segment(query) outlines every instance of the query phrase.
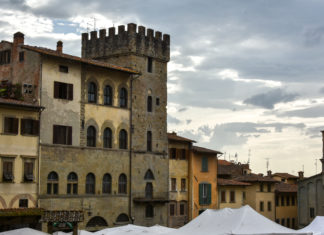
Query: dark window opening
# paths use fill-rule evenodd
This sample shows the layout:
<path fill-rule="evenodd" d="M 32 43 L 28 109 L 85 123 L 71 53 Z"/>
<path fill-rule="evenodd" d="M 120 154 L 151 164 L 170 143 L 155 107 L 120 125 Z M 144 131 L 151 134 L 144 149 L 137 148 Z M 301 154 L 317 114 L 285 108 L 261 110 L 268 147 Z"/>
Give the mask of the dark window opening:
<path fill-rule="evenodd" d="M 156 105 L 159 106 L 160 104 L 160 99 L 158 98 L 156 98 Z"/>
<path fill-rule="evenodd" d="M 288 195 L 286 198 L 286 206 L 290 206 L 290 197 Z"/>
<path fill-rule="evenodd" d="M 275 204 L 278 208 L 279 204 L 279 196 L 276 196 L 275 199 Z"/>
<path fill-rule="evenodd" d="M 118 193 L 121 194 L 126 194 L 127 192 L 127 178 L 125 174 L 121 174 L 119 177 L 118 186 Z"/>
<path fill-rule="evenodd" d="M 146 206 L 145 214 L 146 218 L 153 218 L 154 214 L 154 209 L 153 205 L 150 205 L 150 204 Z"/>
<path fill-rule="evenodd" d="M 119 133 L 119 148 L 122 149 L 127 149 L 127 134 L 126 130 L 122 129 Z"/>
<path fill-rule="evenodd" d="M 147 180 L 154 180 L 155 179 L 153 173 L 149 168 L 145 174 L 144 179 Z"/>
<path fill-rule="evenodd" d="M 235 203 L 235 191 L 230 191 L 230 203 Z"/>
<path fill-rule="evenodd" d="M 181 191 L 184 191 L 182 192 L 186 191 L 186 180 L 187 179 L 183 178 L 181 180 Z"/>
<path fill-rule="evenodd" d="M 112 179 L 110 174 L 106 173 L 103 178 L 103 185 L 102 192 L 106 194 L 111 194 Z"/>
<path fill-rule="evenodd" d="M 112 148 L 112 130 L 110 128 L 106 128 L 104 131 L 104 148 Z"/>
<path fill-rule="evenodd" d="M 95 177 L 93 173 L 89 173 L 86 177 L 86 194 L 95 194 Z"/>
<path fill-rule="evenodd" d="M 310 218 L 314 218 L 315 216 L 315 209 L 314 208 L 310 208 Z"/>
<path fill-rule="evenodd" d="M 68 66 L 60 65 L 59 66 L 59 71 L 63 73 L 68 73 Z"/>
<path fill-rule="evenodd" d="M 19 199 L 19 208 L 28 208 L 28 199 Z"/>
<path fill-rule="evenodd" d="M 152 199 L 153 197 L 153 187 L 152 183 L 148 182 L 150 183 L 146 183 L 145 192 L 145 198 Z"/>
<path fill-rule="evenodd" d="M 4 133 L 7 134 L 18 134 L 18 124 L 19 126 L 18 120 L 17 118 L 5 117 L 4 120 Z"/>
<path fill-rule="evenodd" d="M 152 73 L 153 65 L 153 58 L 152 57 L 148 57 L 147 71 L 150 73 Z"/>
<path fill-rule="evenodd" d="M 285 206 L 284 200 L 284 196 L 281 196 L 281 206 Z"/>
<path fill-rule="evenodd" d="M 152 150 L 152 132 L 151 131 L 147 131 L 147 151 L 151 152 Z"/>
<path fill-rule="evenodd" d="M 59 144 L 68 145 L 72 145 L 72 128 L 73 127 L 69 126 L 53 125 L 53 144 Z"/>
<path fill-rule="evenodd" d="M 175 214 L 175 204 L 170 204 L 170 208 L 169 206 L 170 212 L 170 216 L 174 216 Z"/>
<path fill-rule="evenodd" d="M 73 84 L 64 83 L 60 82 L 54 82 L 54 98 L 60 99 L 73 100 Z"/>
<path fill-rule="evenodd" d="M 182 203 L 180 205 L 180 215 L 185 215 L 185 205 L 186 204 Z"/>
<path fill-rule="evenodd" d="M 202 183 L 204 184 L 199 184 L 199 204 L 202 205 L 210 205 L 211 203 L 211 184 L 210 184 Z"/>
<path fill-rule="evenodd" d="M 148 96 L 147 99 L 147 112 L 152 112 L 152 96 Z"/>
<path fill-rule="evenodd" d="M 177 190 L 176 183 L 176 178 L 171 178 L 171 191 L 176 191 Z"/>
<path fill-rule="evenodd" d="M 112 94 L 112 90 L 111 86 L 107 85 L 106 87 L 105 85 L 104 94 L 104 104 L 107 105 L 112 105 L 112 98 L 113 98 Z"/>
<path fill-rule="evenodd" d="M 129 222 L 129 217 L 125 214 L 121 214 L 117 217 L 116 222 L 122 223 Z"/>
<path fill-rule="evenodd" d="M 4 160 L 3 163 L 3 180 L 7 182 L 12 182 L 14 178 L 13 171 L 13 161 L 8 161 Z"/>
<path fill-rule="evenodd" d="M 96 103 L 97 101 L 97 87 L 95 83 L 94 82 L 90 82 L 88 85 L 88 102 L 91 103 Z"/>
<path fill-rule="evenodd" d="M 169 149 L 170 159 L 176 159 L 176 148 L 171 148 Z"/>
<path fill-rule="evenodd" d="M 271 184 L 269 182 L 267 185 L 267 191 L 270 192 L 271 192 Z"/>
<path fill-rule="evenodd" d="M 35 136 L 39 135 L 39 120 L 27 119 L 21 119 L 21 134 L 24 135 L 33 135 Z"/>
<path fill-rule="evenodd" d="M 24 162 L 24 180 L 25 182 L 29 182 L 34 180 L 34 175 L 33 170 L 34 172 L 34 166 L 33 162 Z"/>
<path fill-rule="evenodd" d="M 24 61 L 24 57 L 25 53 L 22 51 L 23 52 L 19 52 L 19 62 L 20 62 Z"/>
<path fill-rule="evenodd" d="M 127 90 L 125 88 L 121 88 L 120 91 L 119 102 L 119 106 L 123 108 L 126 108 L 127 106 Z"/>
<path fill-rule="evenodd" d="M 87 130 L 87 146 L 90 147 L 96 147 L 96 131 L 95 127 L 91 126 L 89 126 Z"/>
<path fill-rule="evenodd" d="M 186 160 L 186 149 L 181 149 L 180 161 L 181 160 Z"/>
<path fill-rule="evenodd" d="M 264 210 L 264 202 L 262 201 L 260 201 L 259 208 L 260 206 L 260 211 L 263 212 Z"/>
<path fill-rule="evenodd" d="M 271 201 L 268 201 L 267 205 L 268 207 L 268 211 L 271 211 L 272 210 L 272 206 Z"/>
<path fill-rule="evenodd" d="M 226 203 L 226 191 L 221 191 L 221 201 L 222 203 Z"/>
<path fill-rule="evenodd" d="M 0 65 L 5 64 L 9 64 L 11 61 L 11 52 L 10 50 L 6 50 L 4 51 L 0 51 Z"/>
<path fill-rule="evenodd" d="M 108 226 L 108 224 L 105 219 L 99 216 L 94 216 L 96 217 L 91 218 L 87 224 L 86 223 L 86 227 L 104 227 Z"/>
<path fill-rule="evenodd" d="M 285 226 L 285 219 L 283 219 L 285 218 L 281 219 L 281 225 L 284 226 Z"/>
<path fill-rule="evenodd" d="M 260 192 L 263 192 L 264 190 L 263 184 L 261 182 L 260 184 Z"/>
<path fill-rule="evenodd" d="M 289 229 L 290 225 L 290 218 L 287 218 L 286 223 L 286 227 L 288 227 Z"/>
<path fill-rule="evenodd" d="M 292 206 L 295 206 L 295 197 L 293 195 L 291 198 L 291 202 Z"/>

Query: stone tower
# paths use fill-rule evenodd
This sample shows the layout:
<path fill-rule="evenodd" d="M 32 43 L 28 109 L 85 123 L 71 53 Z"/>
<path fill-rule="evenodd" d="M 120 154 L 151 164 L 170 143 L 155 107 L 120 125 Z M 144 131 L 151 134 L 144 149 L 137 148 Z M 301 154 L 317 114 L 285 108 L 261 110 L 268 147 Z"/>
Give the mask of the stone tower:
<path fill-rule="evenodd" d="M 99 30 L 99 38 L 96 31 L 90 32 L 90 40 L 88 33 L 82 33 L 82 57 L 92 59 L 98 60 L 117 65 L 134 69 L 140 72 L 142 75 L 132 77 L 129 89 L 129 96 L 131 100 L 130 109 L 130 167 L 131 171 L 130 184 L 131 189 L 129 204 L 130 212 L 129 216 L 133 218 L 135 224 L 148 225 L 152 225 L 156 224 L 167 225 L 167 206 L 168 193 L 167 124 L 167 114 L 166 110 L 167 100 L 167 64 L 170 58 L 170 36 L 166 34 L 156 31 L 154 36 L 154 30 L 132 24 L 127 24 L 127 31 L 124 26 L 118 26 L 118 34 L 114 27 L 108 29 L 108 36 L 105 29 Z M 149 169 L 153 173 L 153 177 L 149 178 L 145 177 Z M 153 211 L 153 217 L 146 216 L 151 212 Z M 148 193 L 153 187 L 153 194 Z"/>

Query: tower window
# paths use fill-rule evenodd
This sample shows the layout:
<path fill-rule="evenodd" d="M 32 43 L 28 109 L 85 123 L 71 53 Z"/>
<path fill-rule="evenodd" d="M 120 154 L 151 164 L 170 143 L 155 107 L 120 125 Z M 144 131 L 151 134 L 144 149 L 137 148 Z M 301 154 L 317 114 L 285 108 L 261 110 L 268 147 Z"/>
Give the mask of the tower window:
<path fill-rule="evenodd" d="M 156 98 L 156 105 L 159 106 L 160 104 L 160 98 Z"/>
<path fill-rule="evenodd" d="M 150 73 L 152 73 L 153 63 L 153 58 L 152 57 L 148 57 L 147 71 Z"/>
<path fill-rule="evenodd" d="M 87 146 L 92 147 L 96 147 L 96 131 L 95 127 L 91 126 L 89 126 L 87 130 Z"/>
<path fill-rule="evenodd" d="M 120 100 L 119 104 L 120 102 L 120 107 L 125 108 L 127 107 L 127 90 L 125 88 L 121 88 L 120 90 L 120 94 L 119 98 Z"/>
<path fill-rule="evenodd" d="M 147 151 L 151 152 L 152 150 L 152 132 L 151 131 L 147 131 Z"/>
<path fill-rule="evenodd" d="M 88 85 L 88 102 L 91 103 L 96 103 L 97 101 L 97 88 L 95 83 L 94 82 L 90 82 Z"/>
<path fill-rule="evenodd" d="M 107 105 L 112 105 L 112 90 L 111 86 L 107 85 L 104 90 L 104 104 Z"/>
<path fill-rule="evenodd" d="M 22 51 L 23 52 L 19 52 L 19 62 L 25 61 L 24 60 L 24 52 Z"/>
<path fill-rule="evenodd" d="M 122 149 L 127 149 L 127 134 L 126 130 L 122 129 L 119 134 L 119 148 Z"/>
<path fill-rule="evenodd" d="M 147 112 L 152 112 L 152 96 L 148 96 L 147 99 Z"/>
<path fill-rule="evenodd" d="M 86 194 L 95 194 L 95 177 L 93 173 L 89 173 L 86 177 Z"/>
<path fill-rule="evenodd" d="M 104 148 L 112 148 L 112 132 L 110 128 L 106 128 L 104 131 Z"/>

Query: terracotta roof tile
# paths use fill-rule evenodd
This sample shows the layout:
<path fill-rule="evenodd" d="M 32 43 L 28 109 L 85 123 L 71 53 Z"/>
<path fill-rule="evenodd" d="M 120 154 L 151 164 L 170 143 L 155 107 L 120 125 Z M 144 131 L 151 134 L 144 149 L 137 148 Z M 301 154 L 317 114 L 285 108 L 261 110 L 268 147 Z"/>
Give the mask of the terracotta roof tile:
<path fill-rule="evenodd" d="M 0 105 L 10 105 L 14 106 L 25 107 L 35 109 L 41 109 L 44 107 L 39 106 L 39 105 L 23 101 L 14 99 L 0 98 Z"/>
<path fill-rule="evenodd" d="M 33 46 L 25 45 L 22 48 L 36 52 L 47 55 L 66 59 L 75 61 L 92 65 L 111 69 L 125 72 L 135 74 L 140 74 L 139 72 L 128 68 L 123 67 L 110 64 L 105 62 L 89 59 L 87 59 L 67 54 L 61 53 L 57 51 L 46 48 Z"/>
<path fill-rule="evenodd" d="M 245 175 L 239 176 L 235 178 L 234 179 L 234 180 L 246 182 L 272 182 L 274 183 L 279 181 L 275 180 L 268 176 L 262 176 L 255 174 L 247 174 L 249 175 Z"/>
<path fill-rule="evenodd" d="M 275 173 L 273 174 L 272 175 L 272 176 L 276 176 L 276 175 L 283 178 L 288 179 L 298 179 L 299 177 L 292 175 L 288 173 Z"/>
<path fill-rule="evenodd" d="M 196 141 L 180 136 L 179 137 L 176 133 L 172 132 L 174 133 L 167 133 L 168 139 L 169 140 L 177 141 L 186 142 L 192 142 L 190 143 L 194 142 L 195 143 Z"/>
<path fill-rule="evenodd" d="M 217 180 L 217 184 L 221 186 L 247 186 L 251 185 L 250 183 L 242 182 L 234 180 L 228 179 L 218 178 Z"/>
<path fill-rule="evenodd" d="M 218 162 L 219 165 L 231 165 L 234 163 L 228 162 L 229 161 L 219 159 Z"/>
<path fill-rule="evenodd" d="M 213 154 L 222 154 L 222 153 L 218 151 L 205 148 L 197 146 L 193 146 L 193 151 L 196 152 L 202 153 Z"/>
<path fill-rule="evenodd" d="M 275 185 L 275 191 L 278 192 L 296 192 L 297 194 L 298 189 L 298 185 L 294 184 L 289 184 L 281 182 Z"/>

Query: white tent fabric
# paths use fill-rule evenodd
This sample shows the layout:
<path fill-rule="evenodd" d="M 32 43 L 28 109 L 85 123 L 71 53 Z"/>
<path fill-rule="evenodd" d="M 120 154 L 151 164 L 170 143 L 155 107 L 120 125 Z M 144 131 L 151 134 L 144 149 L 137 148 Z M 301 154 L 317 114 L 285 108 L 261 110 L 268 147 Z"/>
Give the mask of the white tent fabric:
<path fill-rule="evenodd" d="M 249 206 L 244 206 L 238 209 L 233 209 L 227 208 L 219 210 L 207 210 L 195 219 L 190 222 L 184 226 L 171 233 L 168 233 L 168 235 L 211 235 L 238 234 L 238 235 L 247 234 L 308 234 L 290 229 L 282 226 L 276 223 L 261 215 L 255 211 Z"/>
<path fill-rule="evenodd" d="M 317 216 L 310 224 L 302 229 L 301 229 L 297 231 L 304 232 L 313 232 L 314 235 L 324 235 L 324 216 Z"/>
<path fill-rule="evenodd" d="M 36 230 L 29 228 L 20 228 L 22 229 L 17 229 L 4 232 L 1 232 L 0 235 L 48 235 L 50 234 L 46 233 Z"/>

